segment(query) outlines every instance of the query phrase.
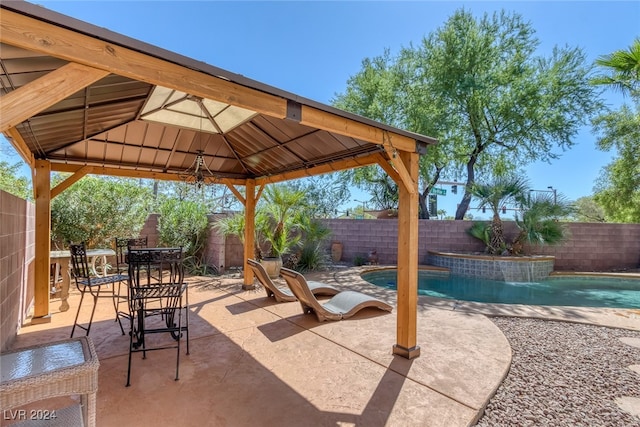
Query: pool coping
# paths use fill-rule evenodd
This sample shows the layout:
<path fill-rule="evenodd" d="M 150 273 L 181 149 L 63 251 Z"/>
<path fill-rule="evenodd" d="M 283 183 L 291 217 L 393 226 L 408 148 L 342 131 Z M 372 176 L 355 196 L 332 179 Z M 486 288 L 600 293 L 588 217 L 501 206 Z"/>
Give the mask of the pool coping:
<path fill-rule="evenodd" d="M 640 331 L 640 309 L 629 309 L 598 307 L 559 306 L 545 306 L 517 304 L 482 303 L 418 295 L 418 305 L 426 308 L 430 306 L 436 308 L 476 314 L 481 314 L 491 317 L 510 317 L 529 318 L 578 323 Z M 353 270 L 350 280 L 352 284 L 358 279 L 360 285 L 376 286 L 361 278 L 362 273 L 380 270 L 390 270 L 398 267 L 393 265 L 368 265 Z M 634 273 L 582 272 L 557 272 L 568 277 L 573 276 L 586 275 L 598 277 L 610 277 L 640 279 L 640 274 Z M 419 265 L 419 270 L 428 270 L 445 272 L 449 269 L 427 265 Z M 339 272 L 333 277 L 338 281 Z"/>

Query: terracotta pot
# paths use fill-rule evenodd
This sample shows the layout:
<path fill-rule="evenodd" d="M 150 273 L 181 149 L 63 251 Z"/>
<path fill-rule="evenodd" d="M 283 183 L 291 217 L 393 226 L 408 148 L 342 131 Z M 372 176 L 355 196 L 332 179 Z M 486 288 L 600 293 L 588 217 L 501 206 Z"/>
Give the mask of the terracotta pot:
<path fill-rule="evenodd" d="M 260 262 L 264 267 L 265 270 L 271 279 L 275 279 L 279 277 L 281 267 L 282 267 L 282 257 L 266 257 L 262 259 L 261 258 Z"/>
<path fill-rule="evenodd" d="M 343 245 L 341 242 L 335 241 L 333 241 L 331 247 L 331 253 L 332 261 L 334 262 L 338 262 L 341 260 L 342 256 L 343 249 Z"/>

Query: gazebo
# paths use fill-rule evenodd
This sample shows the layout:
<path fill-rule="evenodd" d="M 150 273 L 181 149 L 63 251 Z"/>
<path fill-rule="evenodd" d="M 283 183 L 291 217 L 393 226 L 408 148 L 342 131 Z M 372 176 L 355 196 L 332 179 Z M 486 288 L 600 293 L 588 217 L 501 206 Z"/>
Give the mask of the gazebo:
<path fill-rule="evenodd" d="M 397 339 L 392 352 L 411 359 L 420 354 L 416 339 L 418 252 L 418 159 L 436 140 L 366 119 L 124 36 L 25 2 L 4 2 L 0 4 L 0 56 L 2 84 L 0 129 L 33 171 L 36 218 L 35 243 L 35 317 L 49 317 L 50 200 L 87 174 L 167 180 L 185 180 L 185 172 L 197 169 L 204 173 L 188 173 L 191 179 L 226 185 L 246 207 L 244 287 L 253 287 L 253 277 L 245 259 L 252 257 L 255 207 L 265 185 L 308 176 L 378 164 L 399 186 Z M 72 173 L 66 180 L 51 189 L 51 171 Z M 244 195 L 236 186 L 244 186 Z"/>

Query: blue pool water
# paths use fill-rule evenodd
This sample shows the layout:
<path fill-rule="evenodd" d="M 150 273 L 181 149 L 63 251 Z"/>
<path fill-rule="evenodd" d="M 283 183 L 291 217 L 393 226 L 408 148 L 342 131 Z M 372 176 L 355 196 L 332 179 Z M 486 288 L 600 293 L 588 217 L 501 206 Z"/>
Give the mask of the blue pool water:
<path fill-rule="evenodd" d="M 620 308 L 640 308 L 640 280 L 632 279 L 577 277 L 552 277 L 538 283 L 510 283 L 484 279 L 451 275 L 444 273 L 420 270 L 418 281 L 418 294 L 441 298 L 488 303 L 539 305 Z M 397 286 L 396 280 L 397 270 L 381 270 L 362 274 L 363 279 L 377 286 L 395 290 Z"/>

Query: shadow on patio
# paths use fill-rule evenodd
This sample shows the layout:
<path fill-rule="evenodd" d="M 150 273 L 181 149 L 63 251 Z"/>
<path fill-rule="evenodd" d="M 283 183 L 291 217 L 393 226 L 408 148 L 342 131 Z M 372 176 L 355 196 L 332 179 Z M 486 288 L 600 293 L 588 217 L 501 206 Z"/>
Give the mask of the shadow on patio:
<path fill-rule="evenodd" d="M 125 388 L 129 337 L 121 335 L 110 300 L 100 300 L 90 337 L 100 358 L 97 422 L 99 426 L 213 425 L 232 426 L 275 425 L 281 426 L 398 425 L 463 426 L 472 423 L 506 374 L 510 361 L 510 348 L 501 332 L 486 317 L 430 307 L 419 309 L 418 327 L 422 356 L 411 361 L 390 354 L 396 335 L 396 315 L 366 308 L 352 319 L 337 322 L 318 323 L 314 316 L 303 316 L 298 302 L 276 304 L 267 299 L 263 290 L 242 291 L 240 278 L 191 278 L 193 284 L 189 290 L 190 308 L 191 354 L 187 356 L 183 345 L 180 361 L 180 381 L 174 381 L 175 350 L 149 352 L 145 360 L 140 353 L 133 354 L 131 387 Z M 54 312 L 51 323 L 23 327 L 13 348 L 68 338 L 79 296 L 73 291 L 69 300 L 72 309 L 66 312 Z M 393 293 L 370 288 L 391 303 L 396 302 Z M 53 402 L 39 402 L 40 408 Z"/>

